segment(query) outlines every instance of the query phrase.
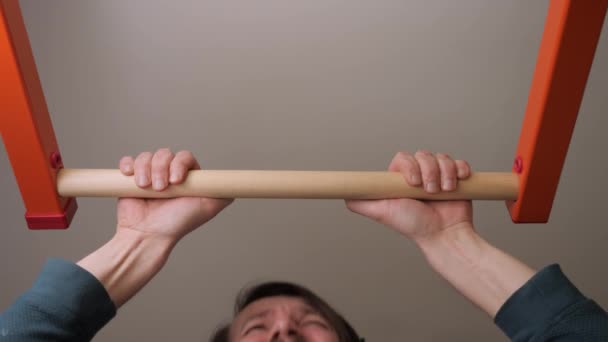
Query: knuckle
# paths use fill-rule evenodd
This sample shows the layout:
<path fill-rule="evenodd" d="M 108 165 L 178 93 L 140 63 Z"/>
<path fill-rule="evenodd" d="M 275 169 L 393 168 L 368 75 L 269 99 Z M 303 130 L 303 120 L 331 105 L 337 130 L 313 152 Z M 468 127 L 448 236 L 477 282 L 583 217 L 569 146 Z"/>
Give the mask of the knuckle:
<path fill-rule="evenodd" d="M 403 166 L 406 171 L 410 173 L 416 173 L 420 172 L 420 168 L 419 167 L 416 163 L 411 160 L 404 160 L 403 162 Z"/>
<path fill-rule="evenodd" d="M 187 150 L 181 150 L 175 155 L 178 156 L 181 158 L 189 159 L 194 157 L 191 151 Z"/>
<path fill-rule="evenodd" d="M 156 173 L 165 171 L 166 167 L 166 164 L 162 163 L 152 163 L 151 165 L 151 169 Z"/>
<path fill-rule="evenodd" d="M 402 164 L 408 169 L 415 169 L 416 164 L 414 162 L 411 158 L 407 158 L 402 160 Z"/>
<path fill-rule="evenodd" d="M 411 154 L 407 151 L 401 151 L 397 152 L 396 156 L 403 159 L 407 159 L 411 157 Z"/>
<path fill-rule="evenodd" d="M 430 177 L 436 177 L 439 175 L 440 171 L 440 169 L 437 163 L 429 163 L 427 166 L 425 174 L 429 176 Z"/>
<path fill-rule="evenodd" d="M 443 170 L 447 171 L 451 171 L 456 169 L 457 167 L 455 162 L 450 159 L 440 159 L 439 162 L 440 165 Z"/>
<path fill-rule="evenodd" d="M 436 168 L 430 168 L 432 169 L 428 169 L 425 173 L 424 171 L 424 179 L 428 181 L 433 180 L 435 180 L 439 178 L 439 170 Z"/>
<path fill-rule="evenodd" d="M 444 153 L 437 153 L 436 156 L 438 159 L 445 160 L 451 160 L 451 158 L 448 154 Z"/>
<path fill-rule="evenodd" d="M 470 167 L 468 163 L 469 162 L 467 162 L 463 160 L 456 160 L 455 163 L 460 167 L 467 169 L 471 168 Z"/>
<path fill-rule="evenodd" d="M 120 160 L 120 164 L 130 163 L 132 161 L 132 157 L 130 156 L 123 156 Z"/>
<path fill-rule="evenodd" d="M 164 159 L 168 159 L 173 157 L 173 154 L 170 149 L 166 148 L 158 149 L 154 156 L 156 158 Z"/>
<path fill-rule="evenodd" d="M 137 156 L 136 161 L 143 162 L 148 161 L 151 159 L 152 155 L 152 153 L 150 152 L 142 152 Z"/>

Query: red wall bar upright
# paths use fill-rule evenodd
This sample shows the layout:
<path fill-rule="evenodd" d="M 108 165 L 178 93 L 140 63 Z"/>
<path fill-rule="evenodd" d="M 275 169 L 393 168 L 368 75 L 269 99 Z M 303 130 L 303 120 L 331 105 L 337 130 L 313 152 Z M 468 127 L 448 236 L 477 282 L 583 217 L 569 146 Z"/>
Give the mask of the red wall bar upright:
<path fill-rule="evenodd" d="M 56 188 L 56 178 L 58 169 L 62 167 L 61 157 L 39 78 L 20 8 L 17 0 L 0 0 L 0 130 L 26 209 L 25 218 L 30 229 L 58 229 L 67 228 L 77 208 L 76 199 L 59 197 Z"/>
<path fill-rule="evenodd" d="M 548 220 L 580 106 L 608 5 L 607 0 L 551 0 L 549 8 L 531 87 L 514 164 L 513 171 L 520 173 L 520 192 L 517 201 L 507 203 L 513 221 L 520 223 L 542 223 Z"/>

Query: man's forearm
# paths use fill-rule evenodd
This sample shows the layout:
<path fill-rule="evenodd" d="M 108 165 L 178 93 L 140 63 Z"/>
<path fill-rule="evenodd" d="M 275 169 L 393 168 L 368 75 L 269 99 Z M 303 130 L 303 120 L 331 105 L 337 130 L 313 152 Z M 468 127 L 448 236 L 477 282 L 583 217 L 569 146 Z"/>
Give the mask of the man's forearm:
<path fill-rule="evenodd" d="M 535 271 L 515 258 L 503 252 L 491 245 L 477 234 L 469 223 L 447 229 L 434 238 L 424 239 L 416 242 L 433 268 L 462 294 L 494 318 L 500 308 L 513 293 L 522 286 L 534 275 Z"/>
<path fill-rule="evenodd" d="M 103 285 L 117 308 L 121 306 L 140 290 L 164 265 L 174 245 L 171 240 L 148 236 L 137 231 L 123 230 L 117 233 L 109 242 L 77 263 L 81 267 L 95 276 Z"/>

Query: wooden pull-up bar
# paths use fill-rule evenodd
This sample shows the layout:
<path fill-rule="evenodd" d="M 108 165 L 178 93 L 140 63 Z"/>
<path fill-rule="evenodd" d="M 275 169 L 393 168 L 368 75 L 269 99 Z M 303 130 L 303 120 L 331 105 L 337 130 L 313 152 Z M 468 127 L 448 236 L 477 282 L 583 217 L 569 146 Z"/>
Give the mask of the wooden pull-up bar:
<path fill-rule="evenodd" d="M 184 183 L 179 185 L 172 185 L 162 191 L 156 191 L 150 188 L 144 189 L 137 187 L 132 176 L 124 176 L 119 170 L 107 169 L 61 169 L 58 174 L 57 189 L 60 195 L 66 197 L 127 197 L 166 198 L 188 196 L 195 196 L 221 198 L 305 198 L 328 199 L 364 199 L 409 198 L 436 200 L 472 199 L 479 200 L 515 200 L 518 195 L 518 177 L 516 173 L 482 172 L 474 173 L 466 180 L 459 181 L 456 191 L 429 194 L 420 187 L 409 186 L 400 173 L 394 172 L 310 171 L 205 170 L 196 170 L 190 171 Z"/>

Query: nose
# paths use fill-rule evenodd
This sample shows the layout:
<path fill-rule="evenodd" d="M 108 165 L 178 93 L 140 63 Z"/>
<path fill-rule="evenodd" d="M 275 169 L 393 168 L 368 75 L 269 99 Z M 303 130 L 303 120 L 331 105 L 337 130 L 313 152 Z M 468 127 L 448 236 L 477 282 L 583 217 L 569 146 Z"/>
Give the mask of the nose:
<path fill-rule="evenodd" d="M 298 330 L 297 325 L 293 320 L 287 313 L 281 313 L 275 316 L 271 332 L 272 339 L 270 340 L 273 342 L 299 342 L 301 341 Z"/>

